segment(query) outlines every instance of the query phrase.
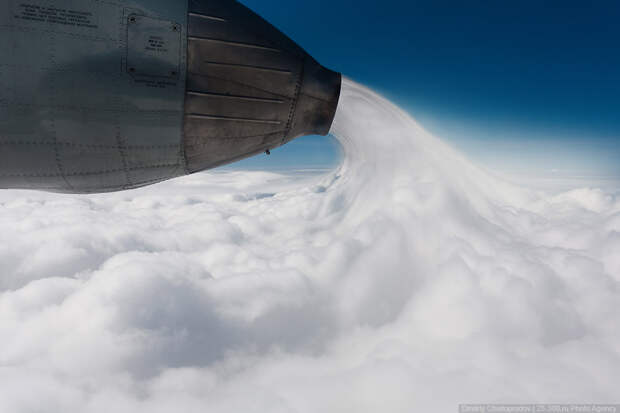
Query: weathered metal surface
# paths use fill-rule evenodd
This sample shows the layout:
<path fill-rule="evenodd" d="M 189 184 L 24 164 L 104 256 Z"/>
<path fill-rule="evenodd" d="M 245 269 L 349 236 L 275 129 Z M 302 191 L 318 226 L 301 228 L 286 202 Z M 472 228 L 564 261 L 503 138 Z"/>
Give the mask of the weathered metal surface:
<path fill-rule="evenodd" d="M 185 54 L 187 5 L 184 1 L 158 0 L 115 1 L 83 0 L 0 0 L 0 187 L 42 189 L 65 192 L 100 192 L 132 188 L 184 174 L 185 170 L 181 147 L 186 64 Z M 128 58 L 138 70 L 134 73 L 129 71 Z M 166 52 L 148 50 L 154 44 Z"/>
<path fill-rule="evenodd" d="M 236 1 L 224 0 L 189 0 L 187 93 L 185 107 L 185 150 L 189 172 L 211 168 L 275 148 L 301 135 L 328 133 L 337 107 L 341 79 L 340 75 L 322 67 L 300 47 L 263 19 Z"/>
<path fill-rule="evenodd" d="M 188 0 L 150 0 L 0 0 L 0 188 L 18 188 L 81 193 L 113 191 L 134 188 L 225 164 L 277 147 L 300 135 L 328 133 L 336 110 L 340 89 L 340 75 L 324 68 L 292 41 L 253 12 L 234 0 Z"/>

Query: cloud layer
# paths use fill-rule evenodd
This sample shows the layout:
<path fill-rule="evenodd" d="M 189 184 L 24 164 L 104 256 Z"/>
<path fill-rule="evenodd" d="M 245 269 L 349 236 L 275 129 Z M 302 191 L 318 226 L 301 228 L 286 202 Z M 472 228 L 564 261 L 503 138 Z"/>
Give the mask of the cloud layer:
<path fill-rule="evenodd" d="M 223 172 L 197 175 L 133 192 L 79 197 L 15 191 L 0 192 L 0 412 L 241 412 L 367 412 L 455 411 L 457 403 L 617 402 L 620 369 L 620 201 L 612 194 L 594 189 L 579 189 L 553 196 L 504 183 L 476 167 L 418 126 L 407 114 L 361 86 L 346 80 L 333 132 L 342 143 L 346 156 L 341 168 L 324 176 L 254 172 Z"/>

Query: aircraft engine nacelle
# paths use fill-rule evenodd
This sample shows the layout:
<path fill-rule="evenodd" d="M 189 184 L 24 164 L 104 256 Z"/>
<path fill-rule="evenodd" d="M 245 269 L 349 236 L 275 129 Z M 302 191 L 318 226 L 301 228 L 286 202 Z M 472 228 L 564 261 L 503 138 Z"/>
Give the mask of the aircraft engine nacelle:
<path fill-rule="evenodd" d="M 299 136 L 328 133 L 338 104 L 341 76 L 323 67 L 292 41 L 242 4 L 232 0 L 32 0 L 24 1 L 0 0 L 0 188 L 19 188 L 78 193 L 103 192 L 134 188 L 233 162 L 280 146 Z"/>

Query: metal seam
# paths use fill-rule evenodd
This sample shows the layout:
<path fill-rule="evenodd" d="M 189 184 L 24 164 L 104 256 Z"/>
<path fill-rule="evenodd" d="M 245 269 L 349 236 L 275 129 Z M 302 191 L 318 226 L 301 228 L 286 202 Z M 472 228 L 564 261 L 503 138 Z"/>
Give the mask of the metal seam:
<path fill-rule="evenodd" d="M 125 143 L 122 135 L 120 121 L 121 104 L 122 100 L 116 97 L 114 98 L 115 106 L 119 106 L 115 114 L 115 119 L 116 139 L 118 147 L 118 151 L 120 155 L 123 168 L 125 172 L 126 184 L 124 187 L 132 186 L 132 183 L 128 167 L 127 157 L 125 149 Z M 119 24 L 118 47 L 121 54 L 125 53 L 125 61 L 128 62 L 128 45 L 129 41 L 128 38 L 129 34 L 128 29 L 125 24 L 125 20 L 124 11 L 119 13 Z"/>
<path fill-rule="evenodd" d="M 120 113 L 155 115 L 176 115 L 182 111 L 176 110 L 140 110 L 130 109 L 126 110 L 112 109 L 104 109 L 82 107 L 66 105 L 56 105 L 55 107 L 62 110 L 68 110 L 82 112 L 107 113 L 117 114 Z M 28 103 L 10 102 L 6 100 L 0 100 L 0 106 L 5 107 L 30 108 L 28 107 L 37 108 L 47 108 L 51 105 L 34 104 Z"/>
<path fill-rule="evenodd" d="M 0 146 L 21 145 L 53 145 L 68 146 L 92 149 L 111 149 L 115 150 L 119 148 L 117 145 L 106 145 L 84 144 L 69 142 L 45 142 L 23 141 L 0 141 Z M 152 145 L 148 146 L 146 145 L 142 146 L 138 145 L 130 146 L 132 145 L 124 146 L 125 149 L 132 150 L 141 150 L 164 149 L 169 149 L 174 148 L 179 146 L 179 144 L 171 144 L 169 145 Z"/>
<path fill-rule="evenodd" d="M 301 89 L 303 83 L 303 79 L 305 72 L 305 62 L 306 58 L 305 57 L 301 61 L 301 67 L 298 79 L 297 79 L 295 92 L 293 100 L 289 114 L 288 122 L 287 123 L 286 132 L 282 138 L 281 145 L 283 145 L 288 137 L 292 128 L 292 123 L 296 109 Z"/>
<path fill-rule="evenodd" d="M 253 85 L 237 81 L 236 80 L 218 76 L 215 76 L 211 74 L 205 74 L 194 72 L 188 70 L 189 75 L 201 78 L 205 78 L 209 79 L 218 80 L 231 83 L 237 85 L 250 88 L 254 90 L 269 94 L 273 96 L 277 96 L 287 100 L 292 98 L 291 97 L 283 94 L 278 93 L 257 87 Z"/>
<path fill-rule="evenodd" d="M 192 12 L 188 12 L 188 16 L 193 17 L 222 22 L 229 22 L 225 19 L 217 16 L 208 15 L 200 13 Z"/>
<path fill-rule="evenodd" d="M 126 170 L 123 168 L 121 169 L 113 169 L 97 171 L 87 172 L 80 172 L 68 173 L 64 174 L 68 177 L 85 176 L 90 176 L 103 175 L 113 173 L 123 172 Z M 37 177 L 51 178 L 52 177 L 60 177 L 60 174 L 51 174 L 42 173 L 38 174 L 6 174 L 0 175 L 0 178 L 28 177 L 34 178 Z M 136 167 L 131 167 L 127 169 L 130 171 L 135 171 L 153 169 L 158 169 L 176 167 L 180 164 L 175 163 L 173 164 L 167 164 L 155 165 Z"/>
<path fill-rule="evenodd" d="M 180 117 L 181 121 L 180 136 L 180 147 L 178 153 L 178 158 L 182 167 L 184 174 L 188 175 L 191 173 L 188 162 L 186 139 L 186 126 L 185 115 L 187 108 L 187 92 L 189 77 L 189 61 L 190 63 L 189 54 L 190 52 L 189 43 L 190 21 L 189 16 L 191 14 L 189 2 L 191 0 L 188 0 L 186 4 L 186 15 L 187 13 L 185 28 L 185 45 L 184 61 L 185 71 L 184 78 L 185 84 L 183 96 L 183 103 L 182 105 L 183 109 Z"/>
<path fill-rule="evenodd" d="M 66 177 L 64 168 L 62 162 L 58 140 L 55 115 L 57 111 L 55 104 L 57 100 L 57 89 L 54 76 L 50 76 L 50 80 L 52 105 L 50 105 L 52 110 L 51 121 L 51 130 L 53 138 L 53 142 L 56 165 L 60 175 L 68 190 L 73 190 L 73 188 Z M 54 32 L 50 37 L 50 60 L 51 66 L 55 67 L 56 37 Z"/>
<path fill-rule="evenodd" d="M 229 41 L 221 39 L 212 38 L 197 36 L 188 36 L 189 40 L 209 42 L 224 44 L 229 46 L 245 48 L 261 50 L 269 51 L 277 53 L 282 53 L 282 50 L 273 48 L 268 46 L 246 43 L 243 42 Z"/>
<path fill-rule="evenodd" d="M 267 135 L 269 136 L 284 133 L 287 131 L 285 130 L 280 130 L 276 131 L 252 135 L 234 136 L 216 136 L 194 135 L 186 135 L 187 138 L 195 140 L 200 139 L 200 140 L 207 139 L 214 139 L 212 140 L 219 139 L 223 140 L 236 139 L 246 139 L 264 136 Z M 194 144 L 194 143 L 188 146 L 204 146 L 210 144 L 207 142 L 199 142 Z"/>

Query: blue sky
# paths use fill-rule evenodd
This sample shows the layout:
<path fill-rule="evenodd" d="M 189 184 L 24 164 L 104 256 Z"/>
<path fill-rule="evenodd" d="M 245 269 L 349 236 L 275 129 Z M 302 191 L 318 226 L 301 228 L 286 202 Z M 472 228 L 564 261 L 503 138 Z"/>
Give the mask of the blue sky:
<path fill-rule="evenodd" d="M 242 0 L 249 6 L 290 36 L 323 64 L 375 89 L 406 109 L 429 130 L 464 151 L 473 159 L 493 168 L 510 172 L 545 174 L 620 176 L 620 11 L 619 1 L 429 1 L 385 1 L 301 0 L 286 2 L 279 0 Z M 274 152 L 271 158 L 259 157 L 240 165 L 274 167 L 330 165 L 337 161 L 338 155 L 333 139 L 310 137 L 301 139 Z"/>

